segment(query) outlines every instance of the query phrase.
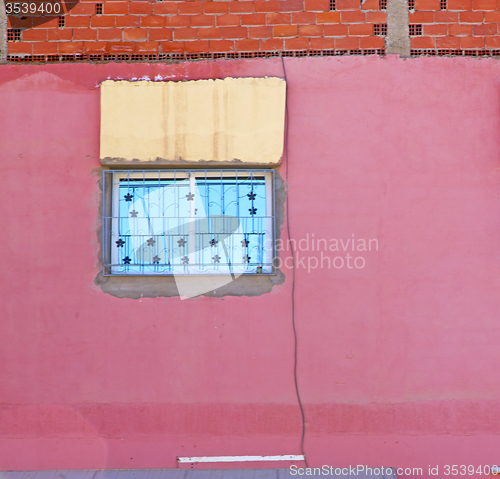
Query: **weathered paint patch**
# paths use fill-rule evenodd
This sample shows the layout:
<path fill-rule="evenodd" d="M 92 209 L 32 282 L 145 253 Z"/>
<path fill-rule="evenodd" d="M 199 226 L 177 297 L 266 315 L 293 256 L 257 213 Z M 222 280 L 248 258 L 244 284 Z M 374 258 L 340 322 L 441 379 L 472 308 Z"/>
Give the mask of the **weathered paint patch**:
<path fill-rule="evenodd" d="M 119 158 L 147 163 L 165 159 L 169 162 L 217 162 L 263 164 L 278 164 L 282 156 L 283 148 L 286 82 L 279 78 L 227 78 L 223 80 L 205 80 L 178 82 L 149 82 L 105 81 L 101 86 L 101 158 Z"/>

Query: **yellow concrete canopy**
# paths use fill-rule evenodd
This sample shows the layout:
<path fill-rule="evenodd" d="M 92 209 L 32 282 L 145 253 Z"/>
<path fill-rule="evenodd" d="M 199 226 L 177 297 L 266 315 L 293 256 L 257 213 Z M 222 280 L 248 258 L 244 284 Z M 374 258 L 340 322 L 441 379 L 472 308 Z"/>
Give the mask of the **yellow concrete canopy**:
<path fill-rule="evenodd" d="M 207 80 L 176 82 L 127 81 L 104 81 L 101 86 L 101 133 L 100 156 L 102 164 L 172 164 L 213 162 L 235 164 L 241 163 L 266 165 L 279 163 L 283 152 L 286 82 L 279 78 L 227 78 L 223 80 Z"/>

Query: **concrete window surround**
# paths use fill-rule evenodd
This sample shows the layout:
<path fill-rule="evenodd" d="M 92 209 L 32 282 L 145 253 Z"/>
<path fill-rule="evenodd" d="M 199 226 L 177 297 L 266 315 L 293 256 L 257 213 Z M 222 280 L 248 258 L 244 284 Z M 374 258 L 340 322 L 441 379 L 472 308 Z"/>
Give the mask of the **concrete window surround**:
<path fill-rule="evenodd" d="M 111 209 L 112 185 L 109 183 L 104 186 L 102 178 L 99 183 L 101 201 L 100 208 L 99 228 L 97 232 L 99 244 L 99 272 L 94 281 L 104 292 L 116 297 L 138 299 L 145 297 L 172 297 L 179 296 L 179 291 L 174 276 L 103 276 L 103 256 L 104 248 L 110 248 L 109 244 L 103 244 L 103 227 L 102 223 L 103 209 L 106 208 L 104 216 L 111 216 Z M 279 268 L 275 267 L 275 274 L 242 275 L 230 282 L 218 288 L 202 294 L 211 297 L 234 296 L 258 296 L 270 292 L 274 286 L 284 283 L 285 276 Z M 276 168 L 274 183 L 274 192 L 276 239 L 279 239 L 284 217 L 284 207 L 286 196 L 285 186 L 282 178 Z M 98 169 L 101 179 L 103 169 Z"/>

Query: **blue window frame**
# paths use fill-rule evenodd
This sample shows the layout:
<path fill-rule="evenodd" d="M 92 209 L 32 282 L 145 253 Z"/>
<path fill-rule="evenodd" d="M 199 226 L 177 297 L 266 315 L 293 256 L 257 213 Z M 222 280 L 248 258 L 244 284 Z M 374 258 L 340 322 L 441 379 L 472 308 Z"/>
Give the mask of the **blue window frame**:
<path fill-rule="evenodd" d="M 104 207 L 103 211 L 104 275 L 177 275 L 202 274 L 207 275 L 230 274 L 275 274 L 273 263 L 275 238 L 274 203 L 274 170 L 111 170 L 104 172 Z"/>

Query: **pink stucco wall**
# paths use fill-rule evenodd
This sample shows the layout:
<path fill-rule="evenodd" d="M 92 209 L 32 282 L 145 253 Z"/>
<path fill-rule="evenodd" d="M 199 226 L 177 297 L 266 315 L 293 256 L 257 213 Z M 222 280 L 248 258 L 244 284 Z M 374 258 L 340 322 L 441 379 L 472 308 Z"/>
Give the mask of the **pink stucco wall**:
<path fill-rule="evenodd" d="M 365 268 L 307 268 L 307 263 L 298 263 L 295 285 L 299 384 L 307 419 L 305 449 L 310 465 L 424 467 L 449 464 L 496 464 L 500 462 L 500 228 L 500 62 L 488 59 L 346 57 L 285 59 L 288 84 L 289 130 L 288 155 L 290 232 L 293 239 L 378 239 L 378 250 L 351 254 L 365 258 Z M 162 77 L 165 81 L 236 76 L 283 76 L 281 60 L 242 60 L 169 65 L 89 65 L 5 66 L 0 69 L 1 246 L 0 361 L 0 469 L 176 468 L 176 456 L 207 455 L 266 455 L 299 453 L 301 426 L 293 379 L 294 343 L 291 320 L 291 270 L 285 267 L 286 283 L 261 297 L 121 300 L 103 293 L 93 282 L 98 269 L 99 186 L 99 83 L 108 78 Z M 321 257 L 318 251 L 298 251 L 299 257 Z"/>

